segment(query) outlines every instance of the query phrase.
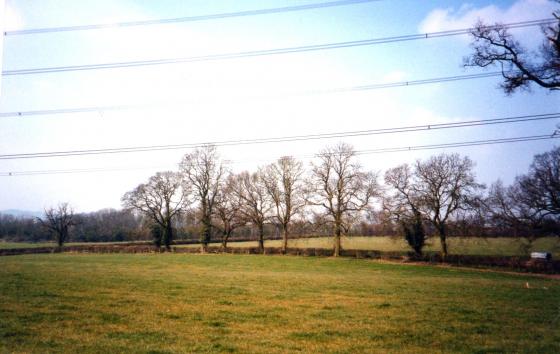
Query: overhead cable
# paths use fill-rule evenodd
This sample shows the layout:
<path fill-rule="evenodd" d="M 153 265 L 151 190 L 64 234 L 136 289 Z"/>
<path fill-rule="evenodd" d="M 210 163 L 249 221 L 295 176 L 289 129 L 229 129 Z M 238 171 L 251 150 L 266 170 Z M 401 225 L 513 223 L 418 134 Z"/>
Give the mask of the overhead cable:
<path fill-rule="evenodd" d="M 372 45 L 416 40 L 469 34 L 472 30 L 472 28 L 464 29 L 398 36 L 352 41 L 302 46 L 249 51 L 228 53 L 176 58 L 164 58 L 160 59 L 105 63 L 36 68 L 26 69 L 6 70 L 2 71 L 2 76 L 10 76 L 67 72 L 123 68 L 160 65 L 177 64 L 182 63 L 208 61 L 233 59 L 242 58 L 306 52 Z M 508 28 L 519 28 L 533 26 L 541 26 L 553 23 L 558 20 L 552 19 L 539 20 L 511 23 L 502 25 Z"/>
<path fill-rule="evenodd" d="M 558 139 L 560 136 L 547 134 L 545 135 L 540 135 L 517 137 L 510 138 L 490 139 L 437 144 L 410 146 L 392 147 L 364 150 L 357 150 L 356 155 L 379 154 L 412 151 L 463 147 L 514 143 L 544 140 Z M 81 169 L 53 170 L 20 171 L 8 172 L 0 172 L 0 177 L 36 175 L 61 174 L 93 173 L 98 172 L 106 172 L 125 171 L 147 169 L 152 169 L 156 167 L 133 167 L 131 168 L 103 168 Z M 313 154 L 315 155 L 293 156 L 297 158 L 308 159 L 324 156 L 324 154 Z M 239 162 L 228 160 L 225 164 L 233 164 Z"/>
<path fill-rule="evenodd" d="M 430 131 L 443 129 L 460 128 L 479 126 L 525 122 L 555 119 L 560 118 L 560 113 L 546 113 L 548 114 L 530 115 L 480 120 L 475 120 L 447 123 L 441 123 L 411 126 L 387 128 L 316 134 L 250 139 L 246 139 L 215 141 L 211 141 L 200 143 L 193 143 L 126 147 L 80 150 L 61 151 L 26 153 L 10 154 L 4 154 L 0 155 L 0 160 L 28 159 L 33 158 L 61 157 L 95 155 L 129 153 L 155 151 L 176 150 L 189 149 L 211 145 L 218 146 L 228 146 L 277 143 L 351 137 L 373 135 L 392 134 L 423 131 Z"/>
<path fill-rule="evenodd" d="M 503 72 L 484 72 L 482 73 L 462 75 L 394 82 L 336 88 L 328 89 L 303 91 L 284 94 L 277 96 L 254 96 L 238 97 L 235 99 L 263 99 L 283 97 L 287 97 L 328 94 L 361 91 L 413 86 L 440 83 L 487 78 L 501 76 Z M 185 101 L 180 102 L 172 102 L 130 105 L 94 106 L 70 108 L 50 109 L 37 110 L 0 112 L 0 118 L 5 117 L 21 117 L 47 115 L 54 115 L 76 113 L 81 113 L 96 112 L 100 113 L 108 111 L 142 109 L 148 109 L 160 107 L 166 107 L 170 105 L 184 105 Z"/>
<path fill-rule="evenodd" d="M 98 24 L 69 26 L 64 26 L 15 30 L 8 30 L 4 32 L 5 36 L 23 35 L 47 33 L 105 29 L 109 29 L 127 27 L 157 25 L 212 20 L 238 17 L 242 17 L 280 13 L 292 12 L 333 7 L 382 1 L 380 0 L 342 0 L 340 1 L 335 1 L 283 7 L 263 9 L 250 10 L 235 12 L 213 14 L 162 19 L 145 20 Z"/>

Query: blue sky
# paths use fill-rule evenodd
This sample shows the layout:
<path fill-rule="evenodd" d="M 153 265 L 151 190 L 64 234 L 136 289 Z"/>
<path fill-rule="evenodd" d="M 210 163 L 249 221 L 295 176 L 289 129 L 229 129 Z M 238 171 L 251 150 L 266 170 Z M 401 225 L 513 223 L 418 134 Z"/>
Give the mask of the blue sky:
<path fill-rule="evenodd" d="M 442 38 L 312 52 L 227 60 L 132 68 L 2 77 L 0 112 L 154 103 L 152 108 L 27 117 L 0 118 L 0 153 L 4 154 L 185 143 L 359 130 L 558 112 L 560 95 L 537 88 L 508 97 L 497 87 L 499 80 L 495 78 L 389 89 L 310 96 L 286 96 L 293 92 L 449 76 L 480 72 L 462 68 L 462 57 L 470 52 L 468 36 Z M 511 22 L 547 18 L 557 4 L 543 0 L 493 1 L 437 1 L 383 0 L 375 2 L 296 12 L 165 25 L 15 36 L 4 38 L 3 70 L 196 56 L 374 38 L 469 27 L 480 17 L 489 21 Z M 107 207 L 119 207 L 121 196 L 158 170 L 175 169 L 184 151 L 17 160 L 0 160 L 0 172 L 105 168 L 135 168 L 127 171 L 0 177 L 0 209 L 39 209 L 67 200 L 81 212 Z M 6 0 L 4 30 L 106 23 L 191 16 L 314 3 L 323 1 L 78 1 L 62 0 L 24 1 Z M 477 163 L 476 172 L 481 182 L 490 183 L 500 177 L 507 183 L 528 168 L 534 154 L 552 149 L 554 141 L 359 156 L 365 168 L 379 171 L 439 152 L 456 152 L 469 156 Z M 344 139 L 359 150 L 553 133 L 557 121 L 546 121 L 495 126 Z M 339 140 L 318 141 L 220 148 L 223 157 L 235 161 L 231 170 L 254 169 L 282 155 L 307 155 Z M 535 28 L 514 31 L 527 46 L 535 47 L 539 29 Z"/>

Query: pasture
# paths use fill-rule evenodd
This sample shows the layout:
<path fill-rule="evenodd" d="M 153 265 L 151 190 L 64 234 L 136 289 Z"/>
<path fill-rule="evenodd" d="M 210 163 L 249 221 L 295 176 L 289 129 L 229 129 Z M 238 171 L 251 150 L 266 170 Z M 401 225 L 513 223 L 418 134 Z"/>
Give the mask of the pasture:
<path fill-rule="evenodd" d="M 450 254 L 500 256 L 526 256 L 531 251 L 550 251 L 555 258 L 560 258 L 560 237 L 547 237 L 538 239 L 528 248 L 529 242 L 523 238 L 499 237 L 495 238 L 451 237 L 447 239 Z M 342 238 L 342 245 L 343 249 L 374 250 L 388 252 L 406 252 L 411 251 L 403 237 L 391 237 L 387 236 L 375 237 L 352 236 Z M 288 241 L 288 248 L 332 248 L 332 237 L 315 237 L 313 238 L 295 238 Z M 430 238 L 424 250 L 430 252 L 439 252 L 441 248 L 439 238 Z M 227 247 L 257 247 L 257 241 L 252 242 L 229 242 Z M 265 240 L 265 247 L 281 247 L 281 240 Z M 179 247 L 199 247 L 196 245 L 179 245 Z M 218 242 L 214 244 L 214 246 L 221 246 Z"/>
<path fill-rule="evenodd" d="M 423 353 L 446 352 L 484 353 L 495 352 L 560 352 L 560 280 L 465 269 L 395 264 L 357 259 L 277 256 L 169 254 L 114 254 L 110 255 L 48 254 L 0 257 L 0 352 L 77 352 L 84 353 L 117 352 L 160 353 L 207 352 L 272 353 L 297 352 L 349 353 L 362 352 L 406 352 Z"/>
<path fill-rule="evenodd" d="M 455 237 L 449 237 L 448 242 L 450 254 L 499 256 L 526 256 L 532 251 L 550 251 L 556 259 L 560 258 L 560 237 L 546 237 L 537 239 L 530 247 L 528 241 L 523 238 L 499 237 L 495 238 Z M 346 249 L 369 250 L 374 250 L 388 252 L 406 252 L 411 251 L 403 237 L 378 236 L 374 237 L 353 236 L 342 238 L 342 247 Z M 293 248 L 332 248 L 332 237 L 315 237 L 313 238 L 294 238 L 289 240 L 288 247 Z M 13 248 L 57 247 L 54 242 L 27 243 L 23 242 L 0 242 L 0 249 Z M 430 238 L 427 243 L 424 251 L 440 252 L 440 243 L 438 238 Z M 247 242 L 229 242 L 227 247 L 257 247 L 257 241 Z M 68 242 L 68 246 L 90 245 L 119 244 L 119 242 L 99 243 Z M 265 240 L 265 247 L 281 247 L 281 240 Z M 188 245 L 178 245 L 175 247 L 201 247 L 197 243 Z M 211 246 L 220 246 L 220 243 L 212 243 Z"/>
<path fill-rule="evenodd" d="M 56 247 L 57 247 L 57 242 L 20 242 L 0 241 L 0 249 L 28 248 Z M 69 246 L 92 245 L 122 244 L 127 242 L 68 242 L 63 245 Z"/>

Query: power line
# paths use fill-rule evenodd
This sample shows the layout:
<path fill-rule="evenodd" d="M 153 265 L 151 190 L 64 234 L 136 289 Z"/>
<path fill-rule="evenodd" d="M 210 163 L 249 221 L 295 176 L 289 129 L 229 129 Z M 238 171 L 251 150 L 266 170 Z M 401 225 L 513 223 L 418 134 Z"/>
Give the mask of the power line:
<path fill-rule="evenodd" d="M 39 28 L 8 31 L 3 32 L 5 36 L 22 35 L 46 33 L 106 29 L 125 27 L 143 26 L 202 21 L 229 18 L 291 12 L 334 7 L 375 2 L 382 0 L 343 0 L 336 1 L 284 7 L 263 9 L 250 10 L 235 12 L 172 18 L 163 19 L 134 21 L 87 25 L 51 27 L 45 28 Z"/>
<path fill-rule="evenodd" d="M 150 167 L 146 166 L 147 167 L 131 167 L 109 168 L 92 168 L 61 170 L 38 170 L 32 171 L 10 172 L 0 173 L 0 176 L 8 176 L 31 175 L 54 174 L 72 174 L 81 173 L 104 172 L 132 171 L 135 170 L 151 170 L 155 168 L 165 168 L 162 166 L 155 167 L 155 166 Z"/>
<path fill-rule="evenodd" d="M 340 93 L 372 90 L 412 86 L 468 80 L 487 78 L 501 76 L 503 72 L 486 72 L 484 73 L 461 75 L 433 78 L 377 84 L 375 84 L 318 90 L 313 90 L 291 93 L 278 96 L 274 96 L 238 97 L 242 99 L 259 99 L 313 95 Z M 144 109 L 174 105 L 182 105 L 186 102 L 180 102 L 129 105 L 99 106 L 39 110 L 21 111 L 0 112 L 0 118 L 33 116 L 66 114 L 75 113 L 102 112 L 108 111 L 138 109 Z"/>
<path fill-rule="evenodd" d="M 148 60 L 94 64 L 76 65 L 28 69 L 8 70 L 2 71 L 2 76 L 9 76 L 67 72 L 122 68 L 175 64 L 193 62 L 221 60 L 273 55 L 316 51 L 390 43 L 459 35 L 468 34 L 472 29 L 464 29 L 418 34 L 416 34 L 361 40 L 292 47 L 250 51 L 207 55 L 177 58 L 169 58 Z M 533 26 L 540 26 L 556 22 L 558 20 L 552 19 L 543 19 L 541 20 L 528 21 L 505 24 L 503 26 L 510 28 L 519 28 Z"/>
<path fill-rule="evenodd" d="M 190 149 L 209 145 L 220 146 L 227 146 L 261 144 L 287 142 L 303 141 L 375 135 L 390 134 L 458 128 L 502 124 L 547 120 L 560 118 L 560 113 L 547 113 L 549 114 L 529 115 L 521 116 L 468 121 L 411 126 L 352 131 L 340 132 L 277 137 L 253 139 L 246 139 L 215 141 L 200 143 L 176 144 L 112 148 L 45 152 L 10 154 L 0 155 L 0 160 L 26 159 L 33 158 L 61 157 L 126 153 L 156 151 Z"/>
<path fill-rule="evenodd" d="M 307 93 L 314 94 L 323 94 L 345 92 L 357 91 L 372 90 L 390 88 L 411 86 L 458 81 L 476 79 L 502 76 L 503 72 L 484 72 L 482 73 L 450 76 L 444 77 L 432 78 L 416 80 L 404 81 L 388 83 L 366 85 L 341 88 L 330 89 L 310 91 Z"/>
<path fill-rule="evenodd" d="M 425 145 L 412 146 L 394 147 L 374 149 L 364 150 L 357 150 L 356 155 L 380 154 L 387 153 L 427 150 L 476 146 L 514 143 L 544 140 L 560 139 L 560 136 L 547 134 L 548 135 L 539 135 L 519 137 L 481 140 Z M 106 168 L 84 169 L 52 170 L 21 171 L 17 172 L 0 172 L 0 177 L 36 175 L 61 174 L 91 173 L 100 172 L 108 172 L 152 169 L 156 167 L 134 167 L 132 168 Z M 322 154 L 315 154 L 313 155 L 296 156 L 294 157 L 306 159 L 320 157 Z M 239 163 L 239 161 L 227 161 L 226 164 L 230 164 Z"/>
<path fill-rule="evenodd" d="M 550 134 L 540 135 L 510 138 L 490 139 L 475 141 L 460 142 L 440 144 L 436 144 L 415 146 L 392 148 L 388 148 L 365 150 L 357 153 L 358 155 L 365 154 L 373 154 L 408 151 L 427 150 L 446 148 L 452 148 L 473 146 L 488 145 L 503 144 L 508 143 L 525 142 L 541 140 L 548 140 L 560 138 L 560 136 L 554 136 Z"/>

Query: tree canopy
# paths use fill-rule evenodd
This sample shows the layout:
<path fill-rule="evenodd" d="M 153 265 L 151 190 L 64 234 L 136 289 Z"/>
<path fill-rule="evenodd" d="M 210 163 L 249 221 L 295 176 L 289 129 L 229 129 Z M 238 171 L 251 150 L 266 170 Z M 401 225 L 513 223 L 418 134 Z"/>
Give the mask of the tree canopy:
<path fill-rule="evenodd" d="M 542 43 L 538 51 L 531 51 L 526 48 L 509 32 L 507 27 L 502 24 L 488 25 L 479 21 L 471 31 L 473 54 L 464 58 L 464 65 L 468 67 L 480 67 L 484 68 L 497 65 L 500 67 L 504 80 L 501 86 L 506 94 L 511 94 L 520 89 L 528 89 L 532 83 L 549 90 L 560 90 L 560 11 L 552 14 L 557 21 L 542 27 L 543 38 Z"/>

